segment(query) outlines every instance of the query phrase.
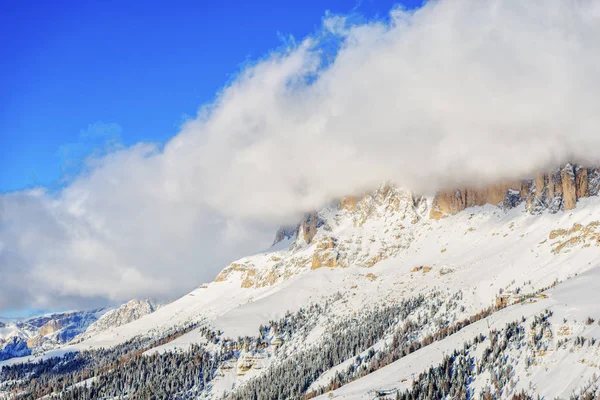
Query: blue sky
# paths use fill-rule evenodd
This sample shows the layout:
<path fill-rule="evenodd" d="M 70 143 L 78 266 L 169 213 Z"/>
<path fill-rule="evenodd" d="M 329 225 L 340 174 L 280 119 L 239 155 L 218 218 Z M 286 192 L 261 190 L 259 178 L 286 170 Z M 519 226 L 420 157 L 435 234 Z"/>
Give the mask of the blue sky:
<path fill-rule="evenodd" d="M 128 146 L 141 141 L 164 142 L 174 135 L 186 117 L 193 116 L 201 105 L 210 102 L 218 91 L 239 69 L 244 62 L 257 59 L 282 44 L 282 37 L 302 38 L 318 29 L 326 10 L 335 13 L 357 12 L 366 18 L 385 17 L 396 2 L 385 0 L 286 1 L 226 1 L 210 2 L 181 0 L 175 7 L 164 1 L 24 1 L 3 1 L 0 14 L 0 88 L 0 107 L 0 191 L 7 192 L 34 186 L 60 187 L 63 178 L 75 175 L 86 155 L 94 151 L 106 151 L 118 145 Z M 403 5 L 415 8 L 422 0 L 405 0 Z"/>

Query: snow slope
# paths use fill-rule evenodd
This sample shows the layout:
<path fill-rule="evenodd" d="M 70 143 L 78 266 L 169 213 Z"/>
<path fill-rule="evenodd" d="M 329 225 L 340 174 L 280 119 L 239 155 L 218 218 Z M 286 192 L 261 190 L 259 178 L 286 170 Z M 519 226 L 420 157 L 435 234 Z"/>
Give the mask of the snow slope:
<path fill-rule="evenodd" d="M 485 319 L 478 322 L 443 340 L 421 349 L 365 377 L 350 383 L 335 391 L 321 395 L 316 399 L 364 399 L 371 391 L 391 388 L 405 390 L 411 386 L 413 378 L 430 367 L 439 364 L 445 354 L 462 347 L 464 342 L 471 340 L 479 334 L 487 335 L 490 329 L 500 329 L 507 323 L 519 320 L 524 317 L 530 321 L 536 315 L 547 309 L 554 313 L 550 320 L 555 335 L 549 350 L 545 355 L 537 355 L 536 363 L 529 368 L 524 368 L 527 352 L 512 351 L 510 355 L 522 364 L 516 368 L 516 375 L 520 378 L 515 391 L 522 389 L 538 394 L 544 398 L 567 398 L 600 373 L 599 365 L 600 357 L 600 350 L 597 346 L 590 349 L 582 346 L 571 351 L 556 349 L 558 340 L 576 337 L 580 335 L 589 338 L 600 338 L 600 326 L 597 322 L 600 317 L 600 304 L 597 300 L 600 289 L 600 267 L 596 267 L 591 270 L 565 282 L 547 292 L 548 298 L 539 298 L 534 302 L 514 305 L 500 311 Z M 592 315 L 596 322 L 588 325 L 585 320 Z M 490 383 L 483 378 L 484 382 L 476 382 L 482 387 Z"/>

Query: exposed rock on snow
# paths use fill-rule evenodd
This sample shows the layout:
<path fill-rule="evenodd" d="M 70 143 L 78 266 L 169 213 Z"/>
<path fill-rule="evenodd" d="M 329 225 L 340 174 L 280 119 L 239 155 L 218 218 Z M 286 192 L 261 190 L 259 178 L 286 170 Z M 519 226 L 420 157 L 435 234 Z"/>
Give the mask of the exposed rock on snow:
<path fill-rule="evenodd" d="M 529 212 L 538 213 L 546 209 L 554 213 L 560 210 L 571 210 L 575 208 L 578 200 L 585 197 L 598 195 L 598 170 L 594 168 L 588 168 L 567 164 L 566 166 L 548 173 L 540 173 L 536 175 L 535 179 L 496 185 L 485 188 L 473 188 L 442 190 L 435 196 L 429 218 L 437 220 L 446 216 L 455 214 L 467 208 L 489 204 L 509 208 L 513 208 L 525 201 Z"/>

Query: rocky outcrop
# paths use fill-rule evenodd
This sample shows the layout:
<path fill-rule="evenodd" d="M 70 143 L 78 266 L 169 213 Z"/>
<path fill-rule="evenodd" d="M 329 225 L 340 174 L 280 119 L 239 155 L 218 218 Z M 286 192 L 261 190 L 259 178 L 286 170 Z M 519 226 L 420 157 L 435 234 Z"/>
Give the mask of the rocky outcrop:
<path fill-rule="evenodd" d="M 303 239 L 306 244 L 311 244 L 313 239 L 317 232 L 318 228 L 322 226 L 324 222 L 320 217 L 317 212 L 311 212 L 306 216 L 300 224 L 298 233 L 298 237 Z"/>
<path fill-rule="evenodd" d="M 104 309 L 95 309 L 97 310 L 81 311 L 53 314 L 30 319 L 26 321 L 27 325 L 32 328 L 34 327 L 38 328 L 36 333 L 34 330 L 27 340 L 28 345 L 34 348 L 44 345 L 49 346 L 65 344 L 73 339 L 87 330 L 89 326 L 96 322 L 100 316 L 108 310 Z"/>
<path fill-rule="evenodd" d="M 312 270 L 324 267 L 333 268 L 341 266 L 338 261 L 339 253 L 335 250 L 336 244 L 336 239 L 327 236 L 320 239 L 316 246 L 313 256 L 311 268 Z"/>
<path fill-rule="evenodd" d="M 556 254 L 562 252 L 567 251 L 571 248 L 578 246 L 580 246 L 584 248 L 594 246 L 600 246 L 600 221 L 593 221 L 585 225 L 574 223 L 570 229 L 558 229 L 552 230 L 549 234 L 549 240 L 551 241 L 552 249 L 552 253 Z"/>
<path fill-rule="evenodd" d="M 94 334 L 108 329 L 126 324 L 136 320 L 155 311 L 160 308 L 160 304 L 153 300 L 149 299 L 134 299 L 113 310 L 107 312 L 103 315 L 86 330 L 85 335 L 88 337 Z"/>
<path fill-rule="evenodd" d="M 599 180 L 599 172 L 595 169 L 567 164 L 562 168 L 546 173 L 540 173 L 536 175 L 535 179 L 496 185 L 486 188 L 442 190 L 435 196 L 430 212 L 430 219 L 439 219 L 459 212 L 470 207 L 488 204 L 500 206 L 504 208 L 512 208 L 525 201 L 527 210 L 534 213 L 546 210 L 553 213 L 563 210 L 573 210 L 580 198 L 598 194 Z"/>
<path fill-rule="evenodd" d="M 567 165 L 562 169 L 561 174 L 561 181 L 563 200 L 563 204 L 562 206 L 564 210 L 571 210 L 576 207 L 578 188 L 576 187 L 575 170 L 571 165 Z"/>
<path fill-rule="evenodd" d="M 4 340 L 0 339 L 0 362 L 14 357 L 22 357 L 27 356 L 31 354 L 31 349 L 27 346 L 27 342 L 23 338 L 14 336 Z"/>
<path fill-rule="evenodd" d="M 523 192 L 525 191 L 526 183 L 522 182 L 513 182 L 511 183 L 493 185 L 487 188 L 483 188 L 447 190 L 440 191 L 435 197 L 430 212 L 430 218 L 436 220 L 446 216 L 455 214 L 467 208 L 489 204 L 500 206 L 510 205 L 513 206 L 521 202 Z"/>
<path fill-rule="evenodd" d="M 430 213 L 430 218 L 436 220 L 443 218 L 448 215 L 452 215 L 458 213 L 466 208 L 466 197 L 460 189 L 453 191 L 443 190 L 437 193 L 433 201 Z"/>
<path fill-rule="evenodd" d="M 234 272 L 246 272 L 248 268 L 246 265 L 238 263 L 232 263 L 227 267 L 220 272 L 215 279 L 215 282 L 222 282 L 226 281 L 233 271 Z"/>
<path fill-rule="evenodd" d="M 295 242 L 287 248 L 271 249 L 270 251 L 236 261 L 221 271 L 216 278 L 216 282 L 228 282 L 237 284 L 245 288 L 258 288 L 271 285 L 311 269 L 359 267 L 368 268 L 383 260 L 394 256 L 409 247 L 414 238 L 413 231 L 408 227 L 427 219 L 428 207 L 428 199 L 388 184 L 383 184 L 379 188 L 360 197 L 352 196 L 341 199 L 338 204 L 332 203 L 319 212 L 308 213 L 298 225 Z M 285 229 L 279 229 L 276 239 L 283 239 Z M 374 235 L 378 235 L 380 240 L 376 240 Z"/>
<path fill-rule="evenodd" d="M 309 212 L 298 225 L 294 227 L 280 227 L 276 233 L 272 246 L 284 240 L 294 238 L 296 239 L 301 238 L 306 244 L 310 244 L 317 232 L 317 229 L 322 226 L 324 222 L 317 212 Z"/>
<path fill-rule="evenodd" d="M 589 185 L 588 184 L 589 180 L 588 175 L 588 168 L 579 168 L 576 172 L 576 180 L 575 184 L 576 188 L 576 195 L 577 199 L 589 196 L 588 195 L 588 189 Z"/>
<path fill-rule="evenodd" d="M 240 286 L 243 288 L 256 288 L 273 285 L 287 273 L 278 269 L 272 270 L 257 269 L 253 264 L 239 263 L 232 263 L 218 274 L 214 282 L 223 282 L 228 280 L 237 274 L 241 280 Z M 280 264 L 281 260 L 275 256 L 270 258 L 269 263 Z"/>
<path fill-rule="evenodd" d="M 49 321 L 40 328 L 39 333 L 40 336 L 46 336 L 57 332 L 61 329 L 63 325 L 63 321 L 60 319 L 54 319 Z"/>
<path fill-rule="evenodd" d="M 33 349 L 39 347 L 41 347 L 44 343 L 46 339 L 43 336 L 39 335 L 32 338 L 29 338 L 26 342 L 28 348 Z"/>
<path fill-rule="evenodd" d="M 533 189 L 535 193 L 533 197 L 534 201 L 528 202 L 528 210 L 535 213 L 546 210 L 553 213 L 563 210 L 567 211 L 575 208 L 578 200 L 585 197 L 597 195 L 598 191 L 598 171 L 594 168 L 587 168 L 567 164 L 564 167 L 545 174 L 538 174 L 535 185 Z"/>
<path fill-rule="evenodd" d="M 376 190 L 361 197 L 351 196 L 343 198 L 340 202 L 339 209 L 343 212 L 352 216 L 355 227 L 363 226 L 367 221 L 387 216 L 400 215 L 402 220 L 409 218 L 411 223 L 415 223 L 420 220 L 427 207 L 427 202 L 424 197 L 418 196 L 411 192 L 399 189 L 391 184 L 384 184 Z"/>
<path fill-rule="evenodd" d="M 256 270 L 254 269 L 248 269 L 242 281 L 241 286 L 243 288 L 250 288 L 255 286 L 256 278 Z"/>
<path fill-rule="evenodd" d="M 274 241 L 273 240 L 272 246 L 273 246 L 285 240 L 291 239 L 297 237 L 299 226 L 294 226 L 296 227 L 282 227 L 277 230 Z"/>

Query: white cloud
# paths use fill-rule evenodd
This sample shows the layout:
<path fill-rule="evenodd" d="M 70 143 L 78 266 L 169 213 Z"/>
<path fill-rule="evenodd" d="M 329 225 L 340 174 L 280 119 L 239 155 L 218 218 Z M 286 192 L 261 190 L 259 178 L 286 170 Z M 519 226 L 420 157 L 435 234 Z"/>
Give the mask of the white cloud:
<path fill-rule="evenodd" d="M 367 188 L 387 179 L 425 193 L 447 185 L 477 185 L 493 180 L 523 177 L 540 168 L 571 159 L 598 164 L 600 113 L 600 2 L 588 0 L 503 0 L 449 0 L 429 3 L 413 14 L 396 8 L 388 21 L 349 26 L 346 19 L 334 16 L 324 21 L 324 33 L 337 36 L 343 43 L 334 61 L 323 65 L 318 36 L 307 39 L 294 48 L 272 54 L 246 70 L 161 150 L 147 144 L 121 149 L 95 160 L 91 168 L 55 196 L 41 190 L 8 194 L 1 197 L 0 222 L 0 309 L 21 306 L 48 307 L 127 299 L 136 296 L 174 296 L 212 277 L 231 259 L 259 249 L 272 239 L 272 228 L 336 197 Z"/>

